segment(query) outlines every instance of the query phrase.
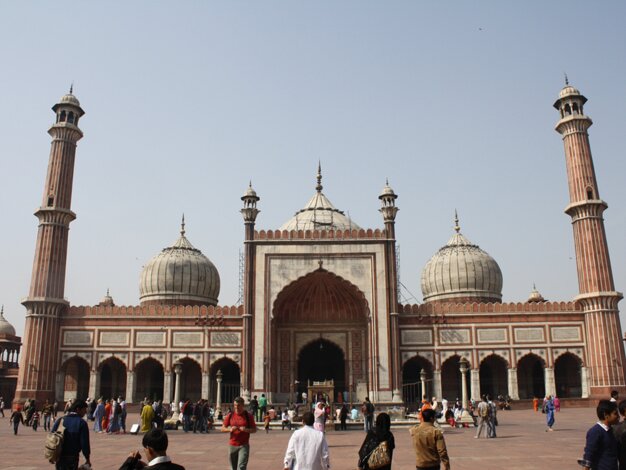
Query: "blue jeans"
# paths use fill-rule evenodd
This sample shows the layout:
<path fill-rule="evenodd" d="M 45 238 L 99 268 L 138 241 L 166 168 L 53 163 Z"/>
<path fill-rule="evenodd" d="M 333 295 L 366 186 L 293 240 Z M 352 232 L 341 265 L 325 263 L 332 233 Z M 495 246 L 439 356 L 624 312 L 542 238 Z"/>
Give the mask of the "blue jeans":
<path fill-rule="evenodd" d="M 249 445 L 235 446 L 229 445 L 229 458 L 230 466 L 231 470 L 246 470 L 249 456 Z"/>
<path fill-rule="evenodd" d="M 373 414 L 369 414 L 371 415 L 365 415 L 364 420 L 364 428 L 365 432 L 372 430 L 373 426 Z"/>

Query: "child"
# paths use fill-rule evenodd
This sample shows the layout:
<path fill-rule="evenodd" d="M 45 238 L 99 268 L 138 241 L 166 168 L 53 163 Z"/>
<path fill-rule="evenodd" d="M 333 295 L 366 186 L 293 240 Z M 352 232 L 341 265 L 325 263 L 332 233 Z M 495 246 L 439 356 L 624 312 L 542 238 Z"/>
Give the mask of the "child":
<path fill-rule="evenodd" d="M 596 410 L 599 421 L 592 427 L 587 432 L 583 458 L 579 463 L 587 470 L 600 468 L 608 470 L 617 470 L 619 449 L 618 443 L 610 427 L 620 422 L 617 407 L 617 403 L 606 400 L 600 400 Z"/>
<path fill-rule="evenodd" d="M 33 414 L 31 422 L 32 424 L 32 429 L 35 431 L 37 431 L 40 419 L 40 413 L 37 411 L 36 410 Z"/>
<path fill-rule="evenodd" d="M 269 412 L 266 412 L 264 416 L 264 428 L 266 433 L 269 433 L 270 428 L 270 424 L 271 418 Z"/>

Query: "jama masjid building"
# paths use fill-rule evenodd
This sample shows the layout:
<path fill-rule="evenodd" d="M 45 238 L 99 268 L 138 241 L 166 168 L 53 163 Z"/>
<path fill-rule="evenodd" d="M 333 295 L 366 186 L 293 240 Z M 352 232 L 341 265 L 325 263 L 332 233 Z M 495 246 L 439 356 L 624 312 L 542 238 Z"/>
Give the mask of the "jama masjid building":
<path fill-rule="evenodd" d="M 369 395 L 376 403 L 413 402 L 420 393 L 453 399 L 461 395 L 460 360 L 468 364 L 467 381 L 471 398 L 483 393 L 508 394 L 516 400 L 557 393 L 560 397 L 605 398 L 613 388 L 625 393 L 624 353 L 618 307 L 622 294 L 615 291 L 603 220 L 606 203 L 601 199 L 595 176 L 587 130 L 593 121 L 582 112 L 587 98 L 567 83 L 554 104 L 558 114 L 556 130 L 563 137 L 570 202 L 565 211 L 572 219 L 580 295 L 564 301 L 545 301 L 535 289 L 526 301 L 504 304 L 502 298 L 503 275 L 495 259 L 461 233 L 457 218 L 454 232 L 423 268 L 421 283 L 424 303 L 415 306 L 399 304 L 395 224 L 398 197 L 387 183 L 379 196 L 381 226 L 364 228 L 332 204 L 323 191 L 321 168 L 310 200 L 279 228 L 261 230 L 256 227 L 260 198 L 250 185 L 241 198 L 245 257 L 243 303 L 236 306 L 219 306 L 220 276 L 215 266 L 188 238 L 183 219 L 178 239 L 151 258 L 140 275 L 139 306 L 117 306 L 108 294 L 97 306 L 72 306 L 64 297 L 69 224 L 77 217 L 71 210 L 74 159 L 84 111 L 71 90 L 52 107 L 56 120 L 49 130 L 52 142 L 41 207 L 35 213 L 39 223 L 30 293 L 24 301 L 26 320 L 16 393 L 16 400 L 124 395 L 130 403 L 148 396 L 173 401 L 176 393 L 182 398 L 216 400 L 218 382 L 222 402 L 265 392 L 273 402 L 284 402 L 305 391 L 310 381 L 333 380 L 335 396 L 346 391 L 353 400 Z"/>

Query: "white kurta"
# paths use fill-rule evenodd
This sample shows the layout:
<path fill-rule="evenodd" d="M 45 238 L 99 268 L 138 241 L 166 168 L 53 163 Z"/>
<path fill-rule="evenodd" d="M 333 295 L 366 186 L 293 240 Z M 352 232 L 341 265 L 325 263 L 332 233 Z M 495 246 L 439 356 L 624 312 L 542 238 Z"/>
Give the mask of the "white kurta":
<path fill-rule="evenodd" d="M 330 468 L 329 455 L 328 446 L 323 433 L 314 429 L 310 426 L 304 426 L 293 433 L 289 441 L 284 460 L 284 468 L 289 468 L 293 470 L 326 470 Z"/>

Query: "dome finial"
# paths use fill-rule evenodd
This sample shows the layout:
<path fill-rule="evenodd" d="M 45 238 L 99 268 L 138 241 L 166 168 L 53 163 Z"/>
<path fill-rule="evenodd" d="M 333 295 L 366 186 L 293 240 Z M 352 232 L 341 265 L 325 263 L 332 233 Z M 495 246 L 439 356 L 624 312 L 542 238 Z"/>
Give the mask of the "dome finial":
<path fill-rule="evenodd" d="M 317 181 L 316 189 L 319 194 L 322 191 L 323 187 L 321 183 L 322 179 L 321 166 L 321 162 L 322 161 L 318 160 L 318 164 Z"/>
<path fill-rule="evenodd" d="M 182 217 L 181 225 L 181 229 L 180 233 L 182 237 L 183 236 L 185 235 L 185 217 L 183 212 Z"/>
<path fill-rule="evenodd" d="M 72 82 L 70 87 L 69 94 L 73 94 L 73 82 Z"/>
<path fill-rule="evenodd" d="M 454 229 L 457 233 L 460 233 L 460 228 L 458 214 L 456 208 L 455 210 L 455 216 L 454 220 L 455 224 Z"/>
<path fill-rule="evenodd" d="M 565 84 L 567 87 L 569 84 L 569 80 L 566 72 L 565 74 L 564 72 Z"/>

